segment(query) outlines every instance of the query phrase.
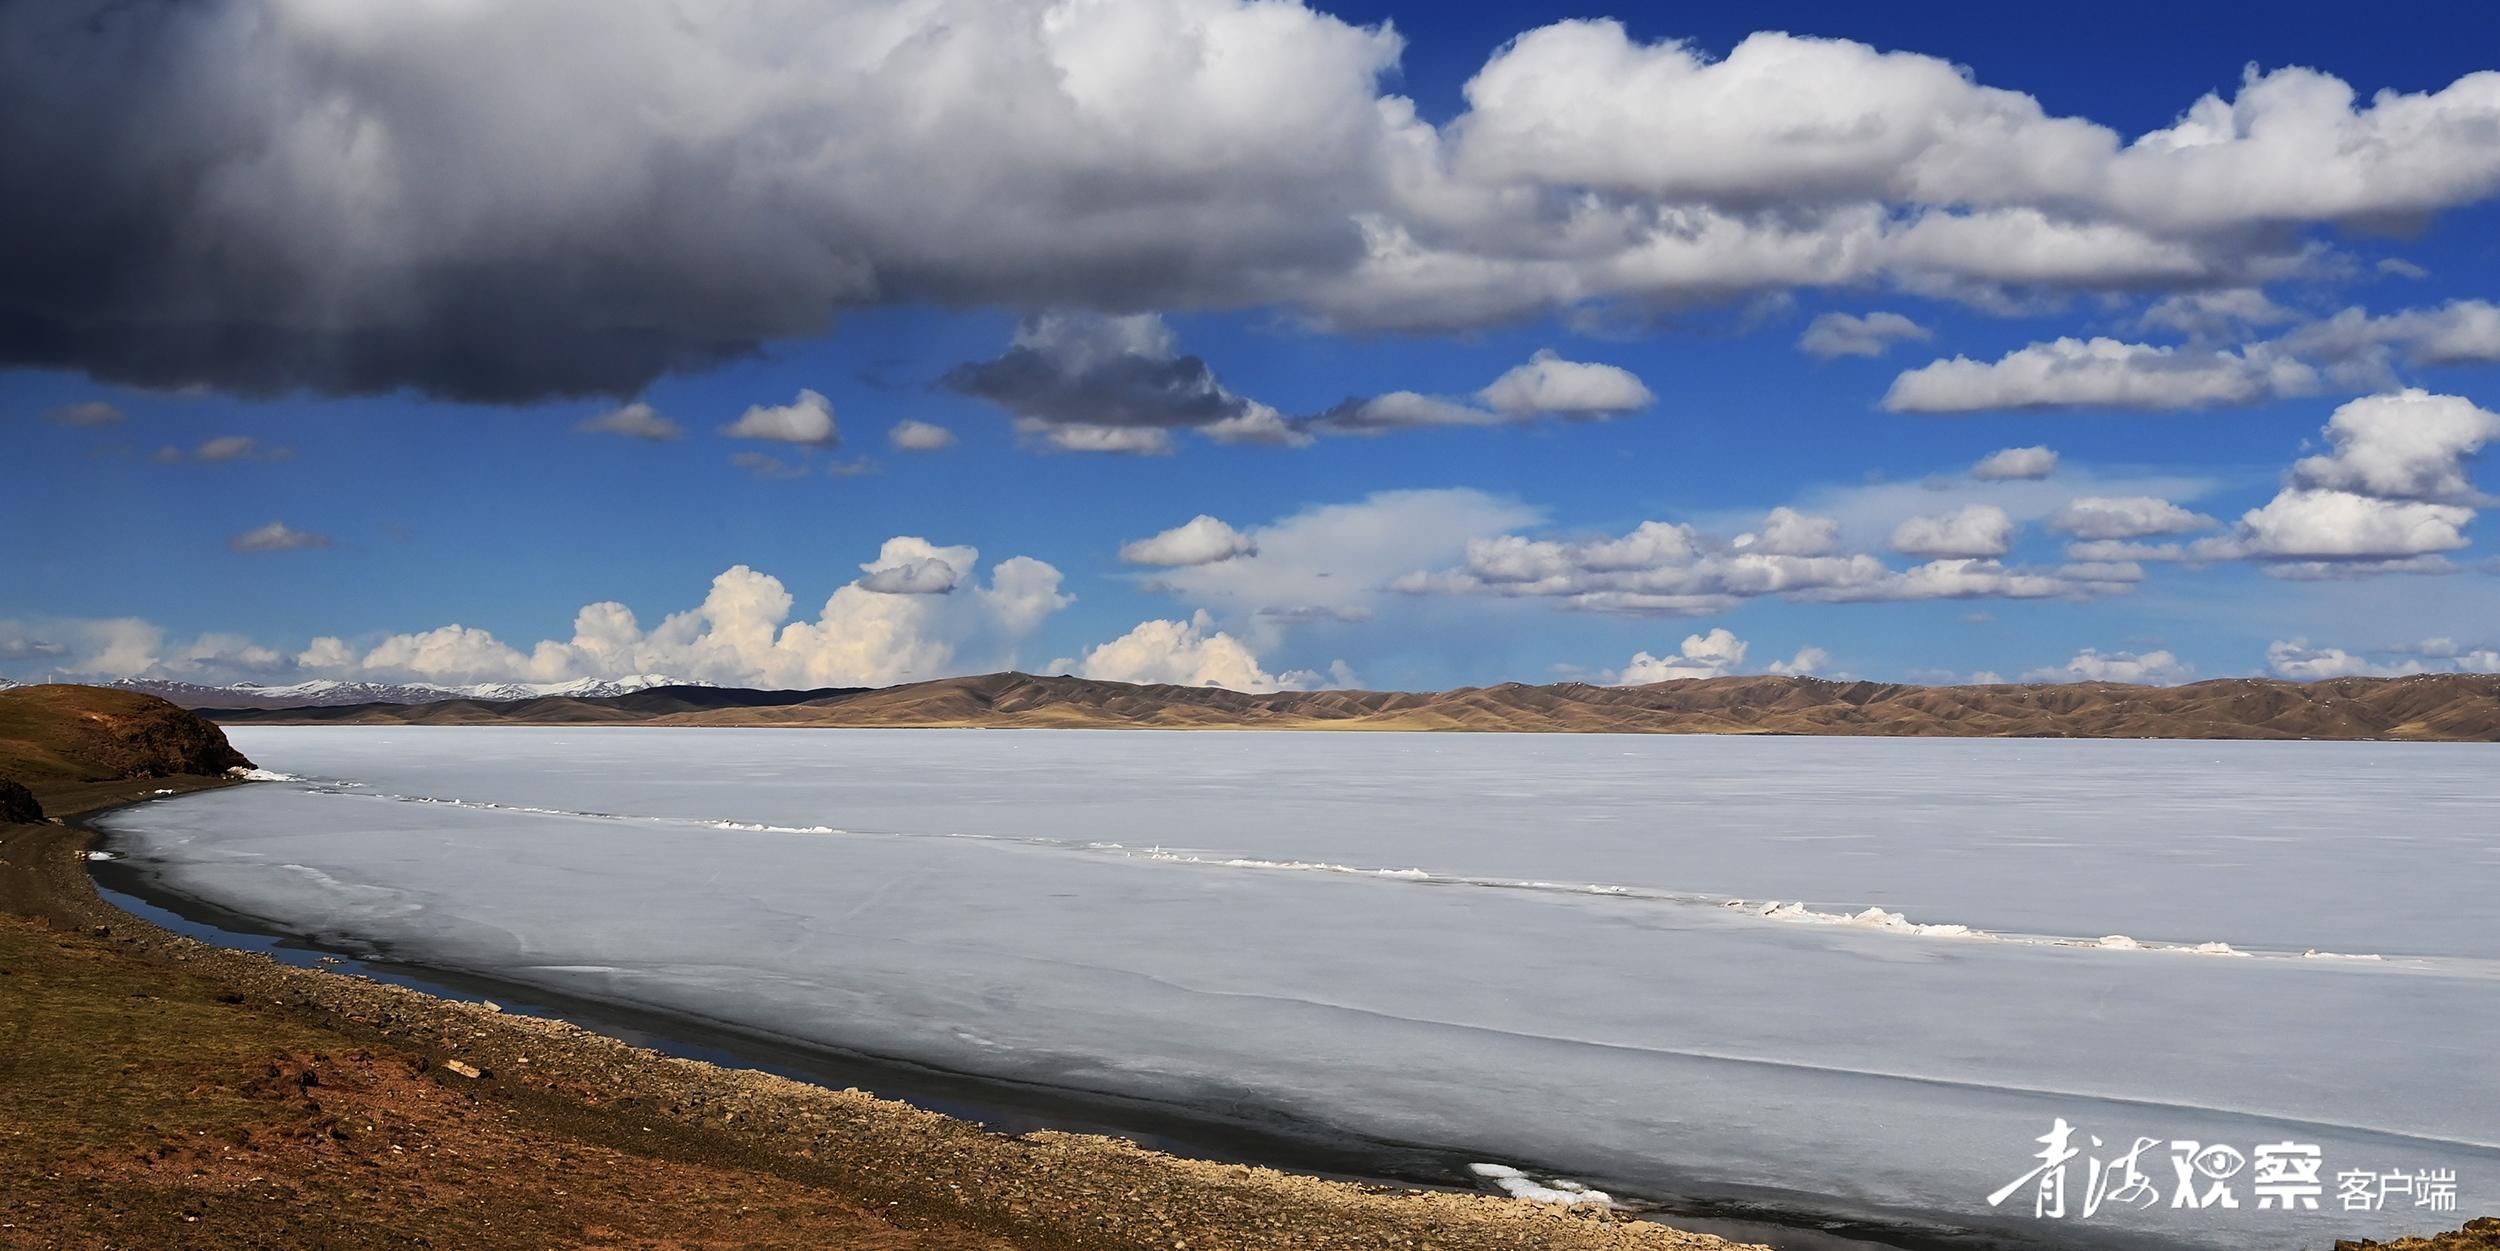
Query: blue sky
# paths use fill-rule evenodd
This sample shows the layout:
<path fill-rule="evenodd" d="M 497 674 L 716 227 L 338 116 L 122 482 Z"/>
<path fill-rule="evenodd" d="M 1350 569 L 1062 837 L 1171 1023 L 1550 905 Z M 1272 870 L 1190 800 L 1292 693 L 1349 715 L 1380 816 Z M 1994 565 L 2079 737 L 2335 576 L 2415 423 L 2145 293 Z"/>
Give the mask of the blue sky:
<path fill-rule="evenodd" d="M 24 251 L 0 264 L 0 302 L 25 310 L 0 386 L 11 490 L 1 496 L 0 675 L 294 681 L 317 676 L 549 681 L 643 670 L 768 685 L 873 683 L 1013 666 L 1244 686 L 1618 680 L 1782 669 L 1884 679 L 2297 677 L 2494 667 L 2500 599 L 2473 474 L 2500 400 L 2499 88 L 2486 79 L 2500 14 L 2103 5 L 2057 29 L 1998 7 L 1785 5 L 1640 11 L 1621 33 L 1507 40 L 1604 11 L 1533 5 L 1344 6 L 1238 26 L 1232 0 L 1137 4 L 1134 23 L 1050 45 L 1054 79 L 1095 111 L 1016 146 L 1005 186 L 974 150 L 996 119 L 926 147 L 894 140 L 972 89 L 931 70 L 872 75 L 833 102 L 763 91 L 728 123 L 660 88 L 649 118 L 561 115 L 536 136 L 549 192 L 454 105 L 505 90 L 528 68 L 274 1 L 209 8 L 305 28 L 263 52 L 284 69 L 328 46 L 443 93 L 326 81 L 365 137 L 237 113 L 277 158 L 183 185 L 196 198 L 146 237 L 170 270 L 211 275 L 229 253 L 271 258 L 209 295 L 100 268 L 101 304 Z M 2006 106 L 1984 86 L 2133 143 L 2211 93 L 2240 100 L 2242 169 L 2015 167 L 2054 139 L 1970 137 Z M 187 319 L 255 326 L 327 343 L 419 325 L 424 349 L 350 371 L 238 334 L 204 358 L 167 346 Z M 1387 207 L 1353 190 L 1378 165 L 1372 96 L 1406 97 L 1448 180 Z M 1554 262 L 1577 201 L 1656 234 L 1695 220 L 1735 223 L 1662 261 L 1642 247 Z M 558 367 L 583 327 L 640 317 L 687 343 L 731 342 L 726 364 L 596 342 L 588 385 Z M 1437 248 L 1428 281 L 1321 246 L 1385 218 Z M 663 145 L 673 105 L 739 141 L 727 168 L 681 187 L 644 172 L 721 150 Z M 1148 563 L 1121 549 L 1206 515 L 1240 538 L 1223 560 Z M 1869 44 L 1808 72 L 1736 53 L 1755 29 Z M 2347 106 L 2242 88 L 2243 66 L 2330 74 L 2358 92 Z M 1177 22 L 1240 78 L 1168 80 L 1154 23 Z M 838 435 L 811 440 L 805 412 L 777 439 L 724 434 L 750 409 L 804 404 L 820 394 Z M 1876 119 L 1859 139 L 1763 144 L 1816 102 Z M 1035 39 L 997 5 L 938 5 L 1021 66 Z M 709 617 L 662 629 L 740 566 L 775 579 L 795 603 L 779 616 L 741 579 Z M 1833 525 L 1791 552 L 1746 539 L 1777 506 Z M 1507 406 L 1486 388 L 1544 354 L 1575 368 Z M 577 428 L 637 400 L 676 434 L 639 439 Z M 1972 466 L 2002 449 L 2050 448 L 2055 469 L 1983 482 Z M 16 89 L 57 102 L 117 98 L 103 69 Z M 690 186 L 741 227 L 652 226 Z M 576 612 L 609 601 L 633 610 L 630 638 L 577 636 Z M 1307 158 L 1245 90 L 1311 110 Z M 1210 436 L 1206 412 L 1264 414 L 1271 443 Z M 10 14 L 0 45 L 23 58 L 66 36 Z M 77 158 L 115 171 L 146 165 L 111 128 Z M 1516 58 L 1509 100 L 1463 94 L 1496 55 Z M 2084 534 L 2076 500 L 2124 501 L 2138 520 Z M 911 452 L 888 442 L 900 421 L 943 426 L 953 445 Z M 925 560 L 917 595 L 841 587 Z M 918 208 L 883 220 L 841 188 L 872 182 Z M 1648 523 L 1674 534 L 1636 558 L 1601 546 Z M 152 56 L 200 56 L 183 31 L 139 31 Z M 136 218 L 109 177 L 83 220 Z M 1967 66 L 1969 81 L 1902 68 L 1903 53 Z M 1849 318 L 1901 318 L 1836 355 Z M 698 32 L 733 64 L 755 30 Z M 141 326 L 103 347 L 52 326 Z M 1919 243 L 1927 220 L 2004 228 Z M 596 99 L 600 67 L 546 73 Z M 567 259 L 571 225 L 616 237 Z M 416 5 L 424 34 L 474 20 Z M 499 232 L 444 225 L 451 213 L 514 223 Z M 1919 519 L 1948 519 L 1943 541 L 1903 535 Z M 1752 92 L 1709 76 L 1744 64 Z"/>

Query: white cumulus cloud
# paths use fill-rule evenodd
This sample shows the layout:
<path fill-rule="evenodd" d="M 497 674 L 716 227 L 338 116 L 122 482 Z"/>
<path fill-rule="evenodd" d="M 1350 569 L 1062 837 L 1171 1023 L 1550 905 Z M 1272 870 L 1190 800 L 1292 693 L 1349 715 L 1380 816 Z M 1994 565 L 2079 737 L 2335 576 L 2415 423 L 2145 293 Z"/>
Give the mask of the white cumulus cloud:
<path fill-rule="evenodd" d="M 1210 616 L 1202 610 L 1186 620 L 1157 619 L 1141 622 L 1125 635 L 1090 649 L 1080 658 L 1055 662 L 1052 669 L 1092 679 L 1132 683 L 1214 687 L 1253 693 L 1302 688 L 1302 675 L 1277 676 L 1266 671 L 1248 644 L 1216 628 Z"/>
<path fill-rule="evenodd" d="M 884 542 L 877 559 L 862 564 L 863 576 L 853 583 L 862 589 L 879 593 L 912 595 L 952 593 L 960 579 L 971 570 L 979 555 L 974 548 L 963 546 L 940 547 L 916 536 L 897 536 Z"/>
<path fill-rule="evenodd" d="M 2037 669 L 2023 675 L 2026 681 L 2067 682 L 2105 682 L 2148 685 L 2173 685 L 2190 680 L 2194 668 L 2165 649 L 2139 653 L 2122 651 L 2106 653 L 2086 647 L 2062 666 Z"/>
<path fill-rule="evenodd" d="M 1200 514 L 1188 522 L 1145 539 L 1129 542 L 1120 548 L 1120 559 L 1129 564 L 1169 567 L 1198 566 L 1258 554 L 1257 541 L 1216 517 Z"/>
<path fill-rule="evenodd" d="M 1974 558 L 2003 556 L 2010 548 L 2016 525 L 2004 509 L 1991 505 L 1969 505 L 1945 514 L 1909 518 L 1896 527 L 1890 538 L 1893 549 L 1907 555 L 1936 558 Z"/>
<path fill-rule="evenodd" d="M 635 401 L 608 410 L 583 420 L 574 427 L 578 432 L 603 433 L 650 441 L 676 440 L 682 433 L 682 428 L 646 402 Z"/>
<path fill-rule="evenodd" d="M 2414 389 L 2353 400 L 2336 409 L 2324 431 L 2334 448 L 2329 454 L 2302 459 L 2293 467 L 2296 480 L 2309 487 L 2351 491 L 2384 498 L 2446 500 L 2467 498 L 2476 494 L 2466 472 L 2469 461 L 2487 442 L 2500 437 L 2500 417 L 2461 397 Z"/>
<path fill-rule="evenodd" d="M 301 530 L 273 520 L 267 524 L 235 536 L 228 542 L 233 551 L 251 553 L 315 549 L 330 547 L 333 541 L 326 535 Z"/>
<path fill-rule="evenodd" d="M 1823 360 L 1845 356 L 1871 358 L 1880 357 L 1897 344 L 1931 339 L 1934 332 L 1902 314 L 1879 311 L 1858 315 L 1837 312 L 1823 313 L 1812 320 L 1797 342 L 1800 349 Z"/>
<path fill-rule="evenodd" d="M 717 575 L 701 604 L 646 627 L 629 607 L 616 602 L 591 603 L 576 615 L 572 636 L 519 647 L 475 627 L 453 625 L 356 644 L 338 637 L 318 637 L 296 659 L 298 671 L 310 675 L 386 680 L 547 682 L 653 673 L 733 685 L 773 688 L 882 685 L 1014 664 L 1017 646 L 1045 619 L 1074 600 L 1062 592 L 1059 570 L 1029 557 L 1011 557 L 992 566 L 986 583 L 973 578 L 978 552 L 899 535 L 862 566 L 864 577 L 835 589 L 813 616 L 794 616 L 795 598 L 779 579 L 742 565 Z"/>
<path fill-rule="evenodd" d="M 951 430 L 943 426 L 914 419 L 904 419 L 891 428 L 888 435 L 889 445 L 899 452 L 928 452 L 942 450 L 956 445 L 957 438 Z"/>
<path fill-rule="evenodd" d="M 2260 344 L 2239 350 L 2208 350 L 2129 343 L 2107 338 L 2063 338 L 2018 349 L 1991 363 L 1958 356 L 1899 374 L 1882 401 L 1890 411 L 1947 413 L 2070 407 L 2190 409 L 2313 393 L 2320 384 L 2314 368 Z"/>
<path fill-rule="evenodd" d="M 727 436 L 827 448 L 840 441 L 833 407 L 828 397 L 811 389 L 802 389 L 790 404 L 751 406 L 734 422 L 722 429 Z"/>
<path fill-rule="evenodd" d="M 2141 576 L 2140 569 L 2093 562 L 2045 571 L 2011 567 L 1981 555 L 1946 557 L 1898 570 L 1872 554 L 1839 549 L 1840 528 L 1831 519 L 1776 508 L 1759 528 L 1729 539 L 1682 523 L 1645 522 L 1621 537 L 1574 540 L 1535 538 L 1513 532 L 1470 539 L 1457 567 L 1415 569 L 1389 582 L 1390 589 L 1409 595 L 1454 595 L 1550 599 L 1568 609 L 1615 614 L 1690 617 L 1725 612 L 1746 598 L 1776 596 L 1805 601 L 1848 602 L 1947 598 L 2081 598 L 2122 593 Z M 2004 508 L 1971 504 L 1948 514 L 1911 517 L 1894 530 L 1898 540 L 1919 551 L 2002 552 L 2009 544 L 2016 525 Z"/>
<path fill-rule="evenodd" d="M 2045 479 L 2055 472 L 2060 459 L 2058 453 L 2048 447 L 2036 446 L 2004 448 L 1983 458 L 1973 465 L 1971 473 L 1975 479 L 1989 482 Z"/>
<path fill-rule="evenodd" d="M 1644 650 L 1636 653 L 1620 670 L 1605 673 L 1609 685 L 1634 686 L 1672 680 L 1720 677 L 1742 672 L 1751 644 L 1724 627 L 1714 627 L 1706 632 L 1687 635 L 1675 651 L 1657 655 Z M 1773 661 L 1763 667 L 1763 672 L 1785 676 L 1809 676 L 1829 662 L 1829 652 L 1819 647 L 1803 647 L 1789 660 Z"/>
<path fill-rule="evenodd" d="M 2113 497 L 2084 496 L 2072 500 L 2046 521 L 2050 529 L 2085 540 L 2119 540 L 2185 533 L 2212 528 L 2219 524 L 2214 518 L 2193 512 L 2163 499 L 2147 496 Z"/>
<path fill-rule="evenodd" d="M 1809 515 L 1782 505 L 1771 509 L 1758 529 L 1737 536 L 1730 545 L 1733 549 L 1760 554 L 1807 557 L 1827 556 L 1840 548 L 1839 525 L 1833 518 Z"/>
<path fill-rule="evenodd" d="M 1381 491 L 1357 500 L 1310 506 L 1244 532 L 1257 549 L 1256 557 L 1169 568 L 1155 575 L 1149 589 L 1168 592 L 1188 604 L 1207 607 L 1231 624 L 1257 617 L 1276 623 L 1298 620 L 1365 620 L 1396 598 L 1389 584 L 1410 570 L 1459 558 L 1471 541 L 1543 521 L 1542 510 L 1472 489 Z"/>
<path fill-rule="evenodd" d="M 2386 677 L 2430 672 L 2430 667 L 2417 659 L 2384 664 L 2336 647 L 2310 648 L 2305 639 L 2275 640 L 2266 650 L 2268 669 L 2277 676 L 2299 681 L 2311 681 L 2350 677 Z"/>
<path fill-rule="evenodd" d="M 1426 427 L 1511 425 L 1549 418 L 1588 420 L 1621 416 L 1650 407 L 1655 397 L 1648 387 L 1628 371 L 1612 365 L 1570 361 L 1549 350 L 1539 350 L 1528 362 L 1510 369 L 1471 398 L 1455 398 L 1400 390 L 1348 401 L 1306 422 L 1309 428 L 1328 433 L 1369 434 Z"/>
<path fill-rule="evenodd" d="M 1549 349 L 1535 352 L 1529 362 L 1510 369 L 1481 391 L 1478 398 L 1495 411 L 1515 418 L 1542 415 L 1585 417 L 1621 415 L 1648 407 L 1655 398 L 1647 386 L 1627 370 L 1608 364 L 1570 361 Z"/>
<path fill-rule="evenodd" d="M 2457 505 L 2382 499 L 2346 491 L 2315 489 L 2287 489 L 2263 506 L 2243 514 L 2237 534 L 2203 549 L 2212 554 L 2299 559 L 2369 559 L 2412 556 L 2457 550 L 2469 545 L 2464 530 L 2475 514 L 2473 509 Z"/>

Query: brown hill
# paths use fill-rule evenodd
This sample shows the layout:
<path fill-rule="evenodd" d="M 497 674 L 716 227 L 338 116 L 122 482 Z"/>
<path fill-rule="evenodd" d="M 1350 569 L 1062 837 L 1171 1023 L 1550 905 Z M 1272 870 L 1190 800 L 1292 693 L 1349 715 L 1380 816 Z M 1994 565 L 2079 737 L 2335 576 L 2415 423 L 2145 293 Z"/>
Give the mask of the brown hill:
<path fill-rule="evenodd" d="M 231 747 L 217 726 L 160 698 L 133 692 L 75 685 L 40 685 L 0 690 L 0 802 L 5 820 L 39 820 L 40 810 L 31 808 L 32 797 L 87 783 L 184 775 L 222 775 L 230 768 L 252 766 L 250 761 Z"/>
<path fill-rule="evenodd" d="M 1215 688 L 1131 684 L 1010 673 L 860 690 L 769 692 L 667 687 L 609 699 L 544 698 L 503 703 L 467 700 L 421 705 L 362 705 L 326 708 L 202 710 L 228 723 L 481 724 L 609 724 L 932 728 L 1240 728 L 1539 732 L 1735 733 L 2009 737 L 2117 737 L 2500 741 L 2500 675 L 2444 675 L 2299 683 L 2268 679 L 2224 679 L 2168 688 L 2099 683 L 1939 687 L 1772 676 L 1679 680 L 1638 687 L 1509 684 L 1432 693 L 1337 691 L 1248 694 Z"/>

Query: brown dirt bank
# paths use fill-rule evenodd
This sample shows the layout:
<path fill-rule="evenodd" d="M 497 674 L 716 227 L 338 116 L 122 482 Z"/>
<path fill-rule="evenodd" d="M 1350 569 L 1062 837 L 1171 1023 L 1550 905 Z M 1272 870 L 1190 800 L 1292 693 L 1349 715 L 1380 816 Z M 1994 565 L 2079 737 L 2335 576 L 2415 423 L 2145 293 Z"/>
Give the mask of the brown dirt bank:
<path fill-rule="evenodd" d="M 1533 1250 L 1729 1247 L 1720 1239 L 1483 1196 L 1407 1192 L 1159 1155 L 1117 1140 L 1050 1132 L 1014 1137 L 869 1096 L 668 1057 L 561 1023 L 506 1015 L 355 977 L 297 968 L 164 933 L 103 903 L 83 871 L 84 831 L 59 824 L 0 824 L 0 1067 L 0 1247 L 775 1247 L 1064 1251 L 1099 1248 Z M 188 777 L 49 787 L 40 794 L 62 816 L 220 779 Z"/>
<path fill-rule="evenodd" d="M 2269 679 L 2225 679 L 2171 687 L 2076 683 L 1937 687 L 1783 677 L 1688 679 L 1635 687 L 1511 684 L 1436 692 L 1313 691 L 1248 694 L 1214 688 L 1127 684 L 1066 677 L 995 674 L 864 690 L 778 692 L 666 687 L 618 697 L 206 709 L 207 715 L 226 723 L 485 725 L 689 725 L 798 727 L 1255 729 L 2234 739 L 2377 739 L 2415 741 L 2500 741 L 2500 676 L 2455 674 L 2303 683 Z"/>
<path fill-rule="evenodd" d="M 253 763 L 231 747 L 215 726 L 160 698 L 136 692 L 75 685 L 40 685 L 0 689 L 0 779 L 40 793 L 65 787 L 188 774 L 213 776 Z"/>

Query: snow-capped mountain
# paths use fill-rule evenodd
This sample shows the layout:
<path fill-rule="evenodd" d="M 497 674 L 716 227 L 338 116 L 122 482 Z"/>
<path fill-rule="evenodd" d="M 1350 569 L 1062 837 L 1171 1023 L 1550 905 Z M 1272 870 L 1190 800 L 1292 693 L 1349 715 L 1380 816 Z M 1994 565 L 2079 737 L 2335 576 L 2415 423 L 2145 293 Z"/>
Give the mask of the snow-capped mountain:
<path fill-rule="evenodd" d="M 311 707 L 371 703 L 414 704 L 459 699 L 502 701 L 555 696 L 585 698 L 612 697 L 665 686 L 711 686 L 716 684 L 655 674 L 640 674 L 610 679 L 587 678 L 558 683 L 490 683 L 463 685 L 420 683 L 388 683 L 318 679 L 286 685 L 243 683 L 221 686 L 152 679 L 122 679 L 106 685 L 152 694 L 187 707 Z"/>

